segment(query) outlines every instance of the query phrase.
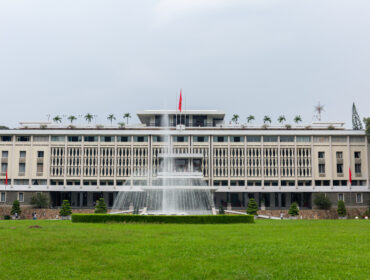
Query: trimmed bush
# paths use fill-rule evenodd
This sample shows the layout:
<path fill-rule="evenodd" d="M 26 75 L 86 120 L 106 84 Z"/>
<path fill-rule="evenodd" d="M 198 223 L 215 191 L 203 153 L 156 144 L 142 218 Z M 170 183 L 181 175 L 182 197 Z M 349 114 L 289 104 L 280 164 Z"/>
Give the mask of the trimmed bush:
<path fill-rule="evenodd" d="M 95 209 L 95 213 L 98 213 L 103 214 L 107 213 L 107 207 L 105 203 L 104 198 L 101 198 L 97 201 Z"/>
<path fill-rule="evenodd" d="M 48 196 L 42 193 L 38 193 L 32 197 L 30 202 L 33 207 L 36 208 L 48 208 L 49 206 L 49 200 Z"/>
<path fill-rule="evenodd" d="M 10 220 L 11 218 L 11 216 L 9 215 L 4 215 L 4 220 Z"/>
<path fill-rule="evenodd" d="M 225 213 L 225 211 L 222 205 L 221 207 L 220 205 L 219 209 L 219 213 L 220 215 L 224 215 Z"/>
<path fill-rule="evenodd" d="M 343 200 L 339 200 L 338 202 L 338 206 L 337 210 L 338 216 L 342 217 L 346 216 L 346 209 L 345 204 Z"/>
<path fill-rule="evenodd" d="M 249 203 L 248 201 L 247 211 L 246 209 L 247 214 L 253 215 L 257 215 L 258 207 L 258 206 L 254 198 L 250 198 Z"/>
<path fill-rule="evenodd" d="M 296 202 L 295 202 L 291 203 L 291 204 L 288 212 L 290 216 L 297 216 L 299 215 L 299 211 L 298 206 Z"/>
<path fill-rule="evenodd" d="M 72 214 L 72 212 L 69 201 L 67 200 L 63 200 L 62 206 L 59 213 L 61 217 L 62 216 L 68 216 Z"/>
<path fill-rule="evenodd" d="M 20 204 L 18 200 L 15 200 L 13 203 L 11 211 L 11 215 L 15 215 L 15 213 L 17 213 L 19 217 L 21 213 L 22 212 L 20 206 Z"/>
<path fill-rule="evenodd" d="M 314 202 L 314 204 L 320 209 L 325 210 L 329 210 L 331 208 L 331 204 L 330 200 L 323 194 L 322 193 L 315 195 Z"/>
<path fill-rule="evenodd" d="M 91 223 L 164 223 L 187 224 L 220 224 L 243 223 L 254 223 L 254 216 L 250 215 L 200 215 L 178 216 L 152 215 L 142 215 L 108 214 L 72 214 L 72 222 Z"/>

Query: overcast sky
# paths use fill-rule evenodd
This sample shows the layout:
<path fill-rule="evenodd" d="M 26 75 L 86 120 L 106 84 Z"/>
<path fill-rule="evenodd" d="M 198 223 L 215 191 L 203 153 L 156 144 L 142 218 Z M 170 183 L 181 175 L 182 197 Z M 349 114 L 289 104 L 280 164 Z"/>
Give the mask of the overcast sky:
<path fill-rule="evenodd" d="M 255 115 L 258 123 L 262 123 L 263 115 L 269 115 L 275 123 L 278 116 L 284 114 L 290 122 L 297 114 L 301 115 L 305 124 L 312 121 L 314 107 L 319 101 L 325 105 L 323 121 L 345 121 L 350 128 L 352 102 L 356 103 L 361 118 L 370 114 L 370 0 L 308 0 L 161 0 L 157 1 L 83 0 L 0 0 L 0 88 L 1 100 L 0 123 L 13 127 L 17 126 L 19 121 L 47 120 L 47 115 L 83 115 L 88 112 L 98 115 L 99 123 L 107 123 L 106 116 L 113 112 L 121 122 L 123 113 L 129 112 L 134 116 L 138 110 L 148 109 L 175 108 L 178 91 L 182 88 L 186 109 L 220 109 L 225 111 L 228 121 L 233 113 L 239 114 L 243 123 L 249 114 Z M 138 122 L 135 116 L 130 122 Z"/>

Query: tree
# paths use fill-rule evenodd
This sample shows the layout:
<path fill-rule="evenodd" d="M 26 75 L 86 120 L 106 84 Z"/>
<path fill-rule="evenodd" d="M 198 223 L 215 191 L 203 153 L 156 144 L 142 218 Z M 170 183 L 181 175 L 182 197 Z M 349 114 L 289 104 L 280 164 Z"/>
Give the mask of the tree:
<path fill-rule="evenodd" d="M 369 138 L 370 136 L 370 117 L 366 118 L 363 119 L 363 120 L 365 124 L 365 128 L 366 134 Z"/>
<path fill-rule="evenodd" d="M 62 118 L 58 115 L 54 117 L 53 120 L 55 123 L 61 123 L 62 122 Z"/>
<path fill-rule="evenodd" d="M 300 115 L 296 115 L 298 116 L 295 116 L 294 121 L 298 126 L 299 122 L 302 122 L 302 119 Z"/>
<path fill-rule="evenodd" d="M 338 206 L 337 210 L 338 216 L 342 217 L 346 216 L 346 209 L 345 204 L 343 200 L 339 200 L 338 202 Z"/>
<path fill-rule="evenodd" d="M 293 216 L 297 216 L 299 215 L 299 211 L 298 206 L 296 202 L 292 202 L 294 203 L 291 203 L 288 213 L 289 213 L 289 215 Z"/>
<path fill-rule="evenodd" d="M 125 123 L 123 122 L 119 122 L 118 124 L 119 128 L 124 128 L 125 127 Z"/>
<path fill-rule="evenodd" d="M 225 213 L 225 211 L 222 205 L 221 207 L 220 205 L 219 209 L 219 213 L 220 215 L 224 215 Z"/>
<path fill-rule="evenodd" d="M 99 213 L 102 214 L 107 213 L 107 207 L 106 205 L 103 197 L 101 197 L 96 203 L 95 209 L 95 213 Z"/>
<path fill-rule="evenodd" d="M 257 215 L 258 207 L 258 206 L 254 198 L 250 198 L 248 203 L 247 210 L 246 209 L 247 214 L 256 215 Z"/>
<path fill-rule="evenodd" d="M 63 202 L 59 213 L 61 217 L 62 216 L 69 216 L 73 213 L 72 212 L 69 201 L 67 200 L 63 200 Z"/>
<path fill-rule="evenodd" d="M 130 117 L 131 119 L 131 114 L 129 113 L 125 113 L 123 116 L 123 118 L 126 118 L 126 122 L 128 125 L 128 121 Z"/>
<path fill-rule="evenodd" d="M 30 202 L 34 207 L 35 208 L 48 208 L 49 206 L 49 200 L 48 196 L 42 193 L 38 193 L 32 197 Z"/>
<path fill-rule="evenodd" d="M 86 121 L 90 124 L 94 117 L 92 114 L 88 113 L 84 116 L 84 117 Z"/>
<path fill-rule="evenodd" d="M 77 118 L 75 116 L 71 115 L 68 117 L 68 119 L 72 125 L 73 121 L 75 121 Z"/>
<path fill-rule="evenodd" d="M 253 115 L 249 115 L 247 118 L 247 123 L 250 123 L 255 120 L 255 117 Z"/>
<path fill-rule="evenodd" d="M 232 118 L 232 123 L 233 121 L 236 125 L 238 123 L 239 115 L 238 114 L 234 114 Z"/>
<path fill-rule="evenodd" d="M 263 122 L 265 123 L 263 124 L 267 124 L 267 123 L 271 124 L 271 118 L 268 116 L 264 116 Z"/>
<path fill-rule="evenodd" d="M 11 215 L 15 215 L 17 213 L 19 215 L 20 215 L 22 211 L 21 212 L 20 204 L 18 200 L 14 200 L 16 201 L 13 201 L 13 203 L 11 211 Z"/>
<path fill-rule="evenodd" d="M 321 193 L 316 195 L 315 194 L 314 200 L 314 204 L 320 209 L 325 210 L 329 210 L 331 208 L 331 204 L 330 200 L 323 194 Z"/>
<path fill-rule="evenodd" d="M 354 103 L 353 102 L 352 111 L 352 126 L 354 130 L 359 130 L 363 129 L 363 127 L 358 113 L 356 107 Z"/>
<path fill-rule="evenodd" d="M 112 125 L 113 120 L 116 120 L 116 116 L 115 118 L 114 114 L 110 114 L 110 116 L 109 114 L 107 118 L 111 123 Z"/>
<path fill-rule="evenodd" d="M 278 121 L 280 124 L 284 124 L 282 123 L 286 121 L 286 117 L 283 115 L 282 115 L 278 117 Z"/>

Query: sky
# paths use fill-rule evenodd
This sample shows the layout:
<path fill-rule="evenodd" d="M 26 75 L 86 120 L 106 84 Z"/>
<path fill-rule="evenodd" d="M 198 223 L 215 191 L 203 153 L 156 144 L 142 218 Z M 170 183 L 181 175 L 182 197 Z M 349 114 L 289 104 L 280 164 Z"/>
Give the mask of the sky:
<path fill-rule="evenodd" d="M 346 122 L 346 127 L 351 128 L 351 105 L 354 101 L 361 118 L 370 116 L 370 0 L 179 0 L 98 0 L 0 0 L 0 93 L 1 97 L 0 124 L 17 127 L 19 121 L 45 121 L 57 115 L 65 116 L 72 115 L 81 116 L 79 122 L 83 123 L 83 116 L 87 113 L 97 115 L 96 123 L 107 124 L 107 114 L 115 114 L 118 122 L 123 121 L 123 114 L 129 112 L 133 117 L 129 123 L 137 122 L 136 111 L 148 109 L 175 109 L 180 88 L 182 89 L 185 109 L 218 109 L 225 111 L 228 122 L 234 113 L 240 115 L 240 123 L 245 123 L 248 115 L 254 115 L 258 125 L 266 114 L 276 123 L 278 116 L 285 115 L 289 124 L 295 116 L 301 114 L 304 125 L 313 122 L 314 106 L 319 102 L 324 105 L 323 121 L 335 121 Z"/>

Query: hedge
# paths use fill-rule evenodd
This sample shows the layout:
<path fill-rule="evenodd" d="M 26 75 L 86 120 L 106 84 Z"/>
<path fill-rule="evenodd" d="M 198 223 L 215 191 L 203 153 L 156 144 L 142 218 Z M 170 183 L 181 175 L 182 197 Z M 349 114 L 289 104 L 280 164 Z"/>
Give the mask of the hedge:
<path fill-rule="evenodd" d="M 72 214 L 72 222 L 91 223 L 165 223 L 188 224 L 220 224 L 243 223 L 254 223 L 254 215 L 192 215 L 176 216 L 154 215 L 138 215 L 116 214 Z"/>

